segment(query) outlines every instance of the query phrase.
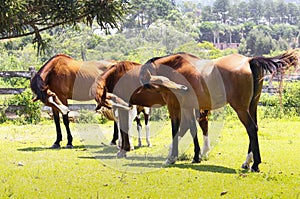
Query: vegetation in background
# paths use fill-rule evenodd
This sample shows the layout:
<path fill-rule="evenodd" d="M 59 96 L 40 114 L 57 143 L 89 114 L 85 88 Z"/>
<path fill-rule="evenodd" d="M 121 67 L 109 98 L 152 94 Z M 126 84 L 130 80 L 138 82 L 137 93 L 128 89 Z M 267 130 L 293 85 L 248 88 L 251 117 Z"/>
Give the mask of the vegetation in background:
<path fill-rule="evenodd" d="M 31 90 L 27 89 L 25 91 L 20 94 L 15 95 L 6 102 L 7 105 L 11 105 L 22 106 L 22 108 L 21 109 L 16 111 L 16 114 L 21 117 L 15 121 L 13 122 L 27 123 L 32 124 L 36 124 L 40 122 L 42 118 L 41 117 L 41 103 L 39 102 L 33 102 L 32 99 L 32 94 Z M 3 118 L 0 120 L 4 120 Z"/>
<path fill-rule="evenodd" d="M 211 1 L 174 1 L 170 0 L 154 1 L 130 0 L 127 9 L 122 18 L 124 23 L 118 23 L 119 29 L 110 28 L 104 31 L 102 26 L 97 23 L 92 23 L 92 28 L 83 23 L 75 23 L 70 25 L 56 26 L 40 33 L 47 46 L 43 54 L 37 56 L 35 46 L 32 42 L 31 36 L 3 40 L 4 34 L 0 39 L 0 70 L 28 70 L 28 66 L 34 66 L 38 69 L 55 54 L 64 53 L 80 60 L 100 60 L 104 59 L 123 60 L 129 60 L 144 63 L 150 58 L 178 52 L 188 52 L 205 59 L 214 59 L 229 54 L 238 52 L 249 56 L 260 55 L 276 55 L 287 49 L 299 47 L 300 24 L 299 19 L 300 8 L 299 4 L 276 0 L 271 0 L 241 1 L 219 0 Z M 271 106 L 268 101 L 280 102 L 276 97 L 265 95 L 261 98 L 262 104 L 269 106 L 266 110 L 265 117 L 282 117 L 279 115 L 299 115 L 299 107 L 293 102 L 299 98 L 295 89 L 285 87 L 292 90 L 284 93 L 283 102 L 284 111 L 280 113 L 280 107 L 276 104 Z M 21 78 L 0 78 L 0 87 L 29 87 L 28 81 Z M 16 7 L 16 13 L 22 14 L 19 8 L 28 6 L 30 1 L 18 2 L 8 9 L 9 1 L 4 5 L 7 9 L 1 10 L 2 14 Z M 220 43 L 240 43 L 239 48 L 220 50 L 214 46 Z M 67 9 L 76 16 L 72 10 L 78 5 L 68 8 L 58 2 L 48 2 L 47 6 L 55 5 L 62 8 L 52 16 L 62 14 L 62 10 Z M 6 25 L 1 23 L 3 29 L 13 21 L 7 21 Z M 120 5 L 116 5 L 116 9 L 121 9 Z M 22 20 L 23 18 L 18 19 L 10 18 L 14 20 Z"/>

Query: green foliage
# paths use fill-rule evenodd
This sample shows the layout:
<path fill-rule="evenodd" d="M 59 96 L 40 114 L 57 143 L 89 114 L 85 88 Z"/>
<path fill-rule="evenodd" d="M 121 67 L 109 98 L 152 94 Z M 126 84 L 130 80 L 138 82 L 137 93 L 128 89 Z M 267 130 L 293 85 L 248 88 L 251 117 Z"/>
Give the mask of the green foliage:
<path fill-rule="evenodd" d="M 2 106 L 1 105 L 0 116 L 0 124 L 6 122 L 8 119 L 6 115 L 6 111 L 7 107 L 6 105 Z"/>
<path fill-rule="evenodd" d="M 120 1 L 97 1 L 93 0 L 81 1 L 61 1 L 57 0 L 53 1 L 41 0 L 43 1 L 31 0 L 22 1 L 18 0 L 16 1 L 2 1 L 0 5 L 0 33 L 3 38 L 12 38 L 29 35 L 34 35 L 33 42 L 37 43 L 38 50 L 45 48 L 45 43 L 40 32 L 61 25 L 74 25 L 79 22 L 83 22 L 90 26 L 92 26 L 94 20 L 102 29 L 113 28 L 117 27 L 121 17 L 127 4 Z"/>
<path fill-rule="evenodd" d="M 41 103 L 39 102 L 33 102 L 32 99 L 32 91 L 31 93 L 30 89 L 26 89 L 25 91 L 20 94 L 15 95 L 8 100 L 7 105 L 11 105 L 22 106 L 22 109 L 16 111 L 16 114 L 21 117 L 20 122 L 28 123 L 32 123 L 36 124 L 41 121 Z"/>
<path fill-rule="evenodd" d="M 268 93 L 263 93 L 260 98 L 260 102 L 263 107 L 263 117 L 266 118 L 276 118 L 289 117 L 300 116 L 300 83 L 299 81 L 297 82 L 289 82 L 285 84 L 284 83 L 284 87 L 281 100 L 279 94 L 274 95 L 266 94 Z"/>
<path fill-rule="evenodd" d="M 254 55 L 259 56 L 257 55 L 269 54 L 273 49 L 274 51 L 276 47 L 275 40 L 274 40 L 267 34 L 262 30 L 256 29 L 254 29 L 249 32 L 249 36 L 244 40 L 243 39 L 242 44 L 239 49 L 239 52 L 246 55 Z"/>
<path fill-rule="evenodd" d="M 167 107 L 165 106 L 158 108 L 152 108 L 151 111 L 151 116 L 150 114 L 151 121 L 164 121 L 168 119 L 169 117 L 167 109 Z"/>
<path fill-rule="evenodd" d="M 98 114 L 94 112 L 86 110 L 81 110 L 79 116 L 80 117 L 77 117 L 75 121 L 76 123 L 85 124 L 104 124 L 109 120 L 101 114 Z"/>

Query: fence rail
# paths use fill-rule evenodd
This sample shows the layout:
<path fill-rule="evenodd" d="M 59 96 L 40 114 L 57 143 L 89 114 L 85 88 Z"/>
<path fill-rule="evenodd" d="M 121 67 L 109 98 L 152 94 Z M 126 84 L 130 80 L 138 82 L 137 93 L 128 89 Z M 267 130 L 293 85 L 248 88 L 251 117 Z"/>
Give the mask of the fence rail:
<path fill-rule="evenodd" d="M 29 71 L 0 71 L 0 77 L 5 78 L 10 78 L 14 77 L 30 79 L 33 77 L 36 72 L 35 67 L 31 66 L 30 66 L 28 70 Z M 75 111 L 82 110 L 95 110 L 95 104 L 69 104 L 70 111 L 71 110 Z M 7 95 L 20 94 L 27 88 L 0 88 L 0 95 Z M 274 93 L 278 92 L 278 88 L 273 87 L 274 86 L 266 85 L 263 88 L 263 92 L 266 93 Z M 287 82 L 288 81 L 299 81 L 300 79 L 300 75 L 298 74 L 294 74 L 286 77 Z M 24 108 L 21 106 L 11 105 L 5 109 L 9 112 L 14 112 L 19 109 L 20 109 Z M 265 79 L 266 81 L 270 80 L 270 76 L 266 76 Z M 273 81 L 278 81 L 278 78 L 274 77 Z M 47 111 L 47 107 L 44 106 L 43 109 Z M 1 108 L 4 105 L 0 105 Z"/>

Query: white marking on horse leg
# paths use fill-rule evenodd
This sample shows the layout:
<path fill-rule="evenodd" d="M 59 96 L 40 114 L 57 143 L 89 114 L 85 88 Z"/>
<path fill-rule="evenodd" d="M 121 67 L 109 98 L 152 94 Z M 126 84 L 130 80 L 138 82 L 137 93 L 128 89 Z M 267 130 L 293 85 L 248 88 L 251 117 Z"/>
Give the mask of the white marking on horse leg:
<path fill-rule="evenodd" d="M 62 104 L 60 105 L 58 104 L 54 101 L 52 96 L 51 95 L 48 99 L 48 102 L 51 103 L 60 110 L 60 112 L 64 115 L 68 114 L 69 111 L 70 113 L 70 111 L 67 106 L 66 106 Z"/>
<path fill-rule="evenodd" d="M 145 128 L 146 128 L 146 140 L 148 147 L 152 147 L 152 145 L 150 139 L 150 127 L 149 123 L 148 123 Z"/>
<path fill-rule="evenodd" d="M 208 153 L 210 149 L 210 144 L 209 137 L 204 135 L 203 136 L 203 145 L 202 154 L 201 156 L 205 158 L 209 157 L 208 156 Z"/>
<path fill-rule="evenodd" d="M 132 131 L 132 124 L 137 115 L 137 111 L 136 106 L 132 106 L 134 107 L 132 109 L 128 111 L 128 128 L 129 126 L 128 132 L 130 147 L 131 150 L 134 150 L 134 145 L 131 143 L 133 143 L 132 141 L 132 137 L 131 133 L 132 135 L 131 129 Z"/>
<path fill-rule="evenodd" d="M 169 148 L 169 153 L 166 161 L 165 162 L 166 165 L 173 164 L 175 163 L 178 158 L 178 157 L 172 155 L 172 148 L 173 144 L 172 142 Z M 179 143 L 182 137 L 180 136 L 178 136 L 178 146 L 179 144 Z"/>
<path fill-rule="evenodd" d="M 142 127 L 139 125 L 137 125 L 138 137 L 138 147 L 141 147 L 142 145 L 142 140 L 141 135 Z"/>
<path fill-rule="evenodd" d="M 149 115 L 150 114 L 150 110 L 152 110 L 148 107 L 144 107 L 144 110 L 145 114 Z"/>
<path fill-rule="evenodd" d="M 253 153 L 251 152 L 248 154 L 247 155 L 246 160 L 242 166 L 242 168 L 249 169 L 250 167 L 250 163 L 253 162 Z"/>

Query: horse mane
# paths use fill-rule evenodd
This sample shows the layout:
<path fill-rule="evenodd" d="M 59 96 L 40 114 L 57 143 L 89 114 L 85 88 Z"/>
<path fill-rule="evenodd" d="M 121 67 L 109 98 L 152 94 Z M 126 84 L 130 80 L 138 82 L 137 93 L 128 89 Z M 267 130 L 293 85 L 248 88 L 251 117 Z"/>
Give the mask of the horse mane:
<path fill-rule="evenodd" d="M 105 81 L 105 84 L 109 91 L 111 93 L 116 83 L 120 78 L 122 76 L 127 72 L 134 68 L 136 66 L 140 65 L 139 63 L 128 61 L 118 61 L 110 66 L 100 77 L 103 80 L 101 81 Z M 99 80 L 98 78 L 97 82 Z"/>
<path fill-rule="evenodd" d="M 30 86 L 32 91 L 36 94 L 36 98 L 33 100 L 40 100 L 45 103 L 46 101 L 47 96 L 47 92 L 46 92 L 48 88 L 47 83 L 47 76 L 51 71 L 50 67 L 54 66 L 52 64 L 55 59 L 62 57 L 73 59 L 73 58 L 65 54 L 56 54 L 47 61 L 32 78 L 30 82 Z"/>

